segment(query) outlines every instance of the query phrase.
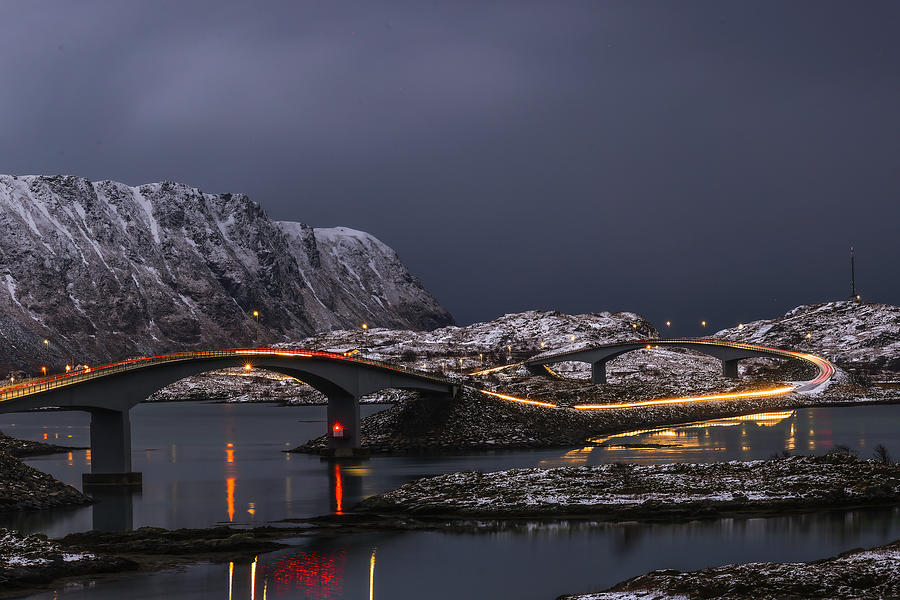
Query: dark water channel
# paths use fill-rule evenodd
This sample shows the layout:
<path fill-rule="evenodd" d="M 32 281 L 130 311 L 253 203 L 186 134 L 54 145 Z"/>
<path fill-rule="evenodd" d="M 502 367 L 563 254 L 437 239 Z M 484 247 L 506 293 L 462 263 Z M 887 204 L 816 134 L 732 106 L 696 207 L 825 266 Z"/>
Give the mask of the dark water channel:
<path fill-rule="evenodd" d="M 876 444 L 884 444 L 893 457 L 900 457 L 900 406 L 890 405 L 784 411 L 632 433 L 599 440 L 610 448 L 482 453 L 462 456 L 378 457 L 354 463 L 330 463 L 317 457 L 280 452 L 322 433 L 325 407 L 283 407 L 259 404 L 168 403 L 139 405 L 132 411 L 134 468 L 143 472 L 144 486 L 139 494 L 109 498 L 92 507 L 0 517 L 0 525 L 55 536 L 99 526 L 201 527 L 222 523 L 253 526 L 288 517 L 312 516 L 349 508 L 360 499 L 421 476 L 467 469 L 493 470 L 516 467 L 569 465 L 621 461 L 644 463 L 768 458 L 776 452 L 821 453 L 841 444 L 868 458 Z M 420 598 L 488 598 L 551 599 L 563 593 L 596 591 L 628 577 L 656 568 L 693 569 L 730 562 L 806 560 L 825 557 L 854 547 L 876 545 L 900 538 L 900 510 L 873 510 L 760 519 L 731 519 L 668 525 L 655 524 L 525 523 L 505 531 L 481 535 L 420 532 L 352 536 L 336 539 L 295 540 L 296 547 L 238 563 L 197 564 L 182 569 L 130 576 L 100 578 L 87 585 L 67 585 L 32 598 L 206 598 L 255 599 Z M 88 416 L 78 413 L 2 415 L 0 429 L 13 436 L 75 446 L 88 444 Z M 89 469 L 89 451 L 27 459 L 28 463 L 80 488 L 81 473 Z M 367 406 L 364 415 L 384 408 Z"/>

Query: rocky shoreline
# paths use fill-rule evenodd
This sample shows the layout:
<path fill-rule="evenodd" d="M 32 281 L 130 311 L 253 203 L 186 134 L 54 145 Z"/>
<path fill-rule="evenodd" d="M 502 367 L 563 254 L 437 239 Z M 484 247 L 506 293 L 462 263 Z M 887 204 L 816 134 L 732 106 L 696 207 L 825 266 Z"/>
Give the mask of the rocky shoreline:
<path fill-rule="evenodd" d="M 275 539 L 306 534 L 308 528 L 286 528 L 262 527 L 249 530 L 240 530 L 220 526 L 210 528 L 169 530 L 151 527 L 144 527 L 128 532 L 92 531 L 70 534 L 58 540 L 49 540 L 42 534 L 26 536 L 10 530 L 0 529 L 0 597 L 17 596 L 37 590 L 58 579 L 139 570 L 159 570 L 202 560 L 227 561 L 288 547 Z"/>
<path fill-rule="evenodd" d="M 788 394 L 783 396 L 599 411 L 581 411 L 568 408 L 551 409 L 491 397 L 471 388 L 464 388 L 456 398 L 422 395 L 416 399 L 400 402 L 386 410 L 361 419 L 361 445 L 373 454 L 451 453 L 489 450 L 569 447 L 589 445 L 592 438 L 636 429 L 693 422 L 763 412 L 821 406 L 834 406 L 900 402 L 897 390 L 882 388 L 862 389 L 852 385 L 841 385 L 821 395 Z M 320 436 L 290 450 L 299 453 L 320 453 L 328 447 L 328 437 Z M 585 383 L 581 388 L 600 388 Z M 578 394 L 579 402 L 585 397 Z M 753 389 L 753 385 L 741 389 Z"/>
<path fill-rule="evenodd" d="M 0 528 L 0 596 L 18 594 L 24 589 L 47 584 L 54 580 L 66 577 L 125 571 L 138 569 L 137 563 L 122 557 L 79 551 L 48 539 L 43 534 L 25 536 L 16 532 Z"/>
<path fill-rule="evenodd" d="M 43 509 L 91 504 L 93 500 L 76 489 L 57 480 L 51 476 L 25 464 L 18 457 L 67 452 L 70 448 L 30 441 L 20 440 L 0 433 L 0 512 Z"/>
<path fill-rule="evenodd" d="M 857 600 L 875 600 L 900 597 L 900 539 L 885 545 L 869 549 L 854 549 L 830 558 L 802 563 L 760 563 L 734 564 L 688 572 L 672 570 L 659 570 L 627 580 L 599 593 L 561 596 L 556 600 L 685 600 L 689 598 L 727 598 L 733 600 L 758 600 L 796 598 L 851 598 Z"/>
<path fill-rule="evenodd" d="M 352 510 L 357 513 L 487 519 L 588 517 L 598 520 L 621 521 L 678 521 L 729 516 L 764 516 L 806 511 L 900 505 L 900 465 L 861 459 L 849 454 L 834 452 L 823 456 L 789 457 L 761 461 L 696 464 L 681 463 L 654 465 L 613 464 L 545 469 L 531 468 L 485 473 L 469 471 L 424 478 L 405 484 L 394 490 L 367 498 Z"/>

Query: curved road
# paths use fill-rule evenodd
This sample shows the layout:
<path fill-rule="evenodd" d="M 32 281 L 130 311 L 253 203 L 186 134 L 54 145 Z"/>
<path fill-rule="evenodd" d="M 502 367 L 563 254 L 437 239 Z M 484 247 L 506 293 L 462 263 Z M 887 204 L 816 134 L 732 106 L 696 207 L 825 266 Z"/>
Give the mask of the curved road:
<path fill-rule="evenodd" d="M 574 355 L 583 354 L 598 349 L 634 346 L 633 349 L 650 348 L 666 345 L 685 347 L 704 345 L 714 346 L 752 352 L 760 355 L 801 360 L 815 365 L 818 372 L 816 377 L 809 381 L 792 383 L 788 385 L 772 389 L 691 397 L 671 398 L 624 403 L 576 405 L 572 407 L 581 410 L 603 410 L 695 402 L 761 397 L 772 397 L 793 392 L 812 393 L 825 389 L 836 372 L 834 365 L 824 358 L 807 353 L 785 350 L 752 344 L 700 338 L 680 338 L 678 339 L 656 339 L 640 340 L 583 348 L 566 352 L 538 355 L 526 361 L 477 371 L 471 375 L 487 374 L 525 365 L 531 362 L 562 362 Z M 485 394 L 507 400 L 551 408 L 559 408 L 556 404 L 542 401 L 520 398 L 504 394 L 482 390 Z"/>

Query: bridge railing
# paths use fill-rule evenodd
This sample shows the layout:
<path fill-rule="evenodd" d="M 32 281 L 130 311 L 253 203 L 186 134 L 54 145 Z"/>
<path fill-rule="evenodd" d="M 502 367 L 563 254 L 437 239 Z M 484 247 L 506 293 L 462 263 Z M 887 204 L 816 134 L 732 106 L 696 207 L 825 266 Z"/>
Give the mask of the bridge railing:
<path fill-rule="evenodd" d="M 274 355 L 297 358 L 322 358 L 366 365 L 397 372 L 442 384 L 453 385 L 449 380 L 401 366 L 369 359 L 350 357 L 341 354 L 318 351 L 270 348 L 238 348 L 206 351 L 175 353 L 151 357 L 131 359 L 97 367 L 87 367 L 83 370 L 32 380 L 0 389 L 0 402 L 62 388 L 95 379 L 119 373 L 141 369 L 160 364 L 215 358 L 245 358 L 249 361 L 255 356 Z"/>

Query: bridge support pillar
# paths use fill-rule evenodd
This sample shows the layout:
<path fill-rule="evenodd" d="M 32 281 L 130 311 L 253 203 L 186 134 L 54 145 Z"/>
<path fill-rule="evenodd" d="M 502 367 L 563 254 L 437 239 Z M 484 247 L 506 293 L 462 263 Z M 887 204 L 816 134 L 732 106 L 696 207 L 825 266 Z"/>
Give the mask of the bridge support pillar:
<path fill-rule="evenodd" d="M 526 368 L 529 373 L 533 375 L 547 375 L 548 373 L 544 367 L 544 365 L 537 365 L 525 364 Z"/>
<path fill-rule="evenodd" d="M 591 364 L 592 368 L 592 375 L 591 380 L 592 384 L 603 384 L 607 383 L 606 376 L 606 371 L 605 367 L 606 361 L 599 361 Z"/>
<path fill-rule="evenodd" d="M 327 415 L 329 449 L 328 454 L 335 457 L 351 457 L 360 455 L 360 417 L 359 398 L 349 394 L 332 394 L 328 396 Z"/>
<path fill-rule="evenodd" d="M 90 436 L 91 440 L 91 473 L 83 473 L 83 486 L 112 485 L 140 486 L 142 482 L 141 472 L 132 472 L 131 455 L 131 430 L 128 410 L 123 411 L 103 409 L 92 409 L 91 414 Z"/>
<path fill-rule="evenodd" d="M 722 373 L 724 377 L 735 379 L 739 379 L 738 365 L 739 359 L 732 360 L 722 360 Z"/>

